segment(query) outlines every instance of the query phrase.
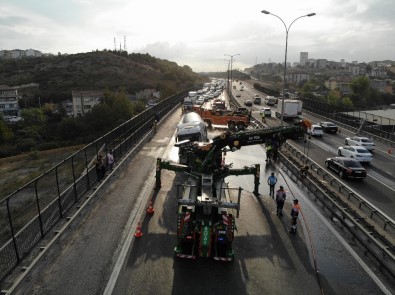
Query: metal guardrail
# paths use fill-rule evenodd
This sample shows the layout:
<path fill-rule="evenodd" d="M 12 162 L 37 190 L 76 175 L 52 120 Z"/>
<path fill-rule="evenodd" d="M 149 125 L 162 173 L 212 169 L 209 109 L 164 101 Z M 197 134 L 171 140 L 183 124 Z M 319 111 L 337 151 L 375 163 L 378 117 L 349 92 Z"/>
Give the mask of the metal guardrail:
<path fill-rule="evenodd" d="M 80 150 L 32 181 L 17 190 L 2 200 L 0 202 L 0 281 L 27 257 L 32 250 L 70 210 L 79 203 L 84 196 L 97 182 L 96 170 L 93 164 L 99 152 L 105 154 L 112 149 L 116 158 L 120 158 L 135 146 L 152 128 L 156 115 L 161 118 L 171 112 L 175 106 L 181 103 L 188 90 L 176 94 L 162 101 L 157 105 L 146 110 Z"/>
<path fill-rule="evenodd" d="M 387 144 L 391 147 L 395 147 L 395 120 L 390 118 L 386 118 L 363 111 L 356 111 L 342 107 L 330 105 L 323 102 L 311 99 L 302 98 L 303 104 L 303 112 L 308 112 L 327 121 L 331 121 L 335 122 L 340 126 L 342 126 L 350 130 L 357 131 L 361 124 L 361 119 L 366 122 L 358 133 L 365 136 Z"/>
<path fill-rule="evenodd" d="M 345 226 L 355 239 L 366 249 L 371 253 L 380 266 L 384 267 L 392 277 L 395 277 L 395 248 L 393 242 L 395 238 L 395 225 L 393 221 L 388 218 L 367 201 L 357 194 L 349 189 L 319 166 L 311 160 L 306 158 L 304 155 L 289 143 L 284 143 L 283 148 L 285 151 L 305 165 L 309 165 L 309 171 L 313 171 L 317 176 L 322 177 L 323 182 L 314 178 L 311 174 L 302 181 L 298 178 L 300 167 L 291 162 L 290 158 L 281 153 L 280 158 L 280 162 L 285 170 L 301 184 L 307 188 L 314 196 L 315 200 L 319 200 L 323 206 Z M 339 198 L 338 194 L 343 195 L 349 202 L 353 204 L 354 208 Z M 380 225 L 380 229 L 376 230 L 376 224 Z M 367 216 L 362 216 L 361 212 Z"/>
<path fill-rule="evenodd" d="M 340 194 L 341 194 L 350 202 L 359 209 L 363 212 L 373 221 L 380 225 L 382 229 L 387 231 L 387 232 L 395 237 L 395 223 L 390 218 L 385 215 L 378 209 L 367 201 L 361 196 L 355 192 L 350 189 L 337 179 L 335 178 L 324 169 L 316 163 L 309 158 L 308 158 L 296 148 L 289 143 L 287 141 L 283 146 L 284 148 L 303 163 L 309 166 L 309 170 L 312 171 L 322 178 L 322 180 L 326 182 Z"/>

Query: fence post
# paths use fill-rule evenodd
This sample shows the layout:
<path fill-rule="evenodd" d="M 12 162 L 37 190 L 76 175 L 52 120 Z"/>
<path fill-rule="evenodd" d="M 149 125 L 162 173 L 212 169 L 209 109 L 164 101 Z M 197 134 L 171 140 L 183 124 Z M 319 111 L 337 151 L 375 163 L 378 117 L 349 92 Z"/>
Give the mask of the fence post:
<path fill-rule="evenodd" d="M 39 201 L 37 185 L 38 180 L 35 180 L 35 188 L 36 200 L 38 211 L 38 215 L 40 227 L 40 230 L 43 237 L 44 235 L 43 225 L 42 221 L 41 212 Z"/>
<path fill-rule="evenodd" d="M 87 155 L 87 150 L 85 147 L 84 151 L 85 159 L 86 168 L 87 174 L 86 172 L 87 180 L 87 184 L 89 190 L 91 188 L 90 184 L 89 173 L 89 167 Z"/>
<path fill-rule="evenodd" d="M 76 187 L 75 171 L 74 168 L 74 156 L 72 156 L 71 159 L 72 170 L 73 180 L 73 188 L 75 195 L 75 202 L 79 201 L 78 200 L 78 195 Z"/>
<path fill-rule="evenodd" d="M 63 214 L 62 209 L 61 200 L 59 184 L 58 173 L 58 167 L 60 166 L 56 166 L 55 170 L 56 180 L 57 191 L 58 193 L 58 198 L 59 210 L 61 218 L 63 218 Z"/>
<path fill-rule="evenodd" d="M 12 221 L 11 214 L 9 206 L 9 202 L 10 198 L 7 198 L 7 211 L 9 222 L 12 238 L 14 247 L 17 260 L 18 264 L 19 263 L 21 259 L 19 253 L 16 240 L 13 226 Z"/>

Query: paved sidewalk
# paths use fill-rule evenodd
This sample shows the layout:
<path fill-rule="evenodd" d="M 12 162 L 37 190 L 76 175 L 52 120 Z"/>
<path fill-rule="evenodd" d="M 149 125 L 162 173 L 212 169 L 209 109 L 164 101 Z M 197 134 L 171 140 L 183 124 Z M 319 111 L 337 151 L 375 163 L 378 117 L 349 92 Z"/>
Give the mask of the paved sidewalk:
<path fill-rule="evenodd" d="M 153 138 L 128 162 L 115 168 L 114 172 L 106 178 L 102 187 L 92 199 L 80 217 L 46 254 L 44 259 L 28 277 L 18 290 L 22 294 L 102 294 L 110 276 L 123 243 L 129 235 L 134 234 L 134 229 L 131 225 L 137 221 L 139 208 L 144 207 L 149 199 L 155 171 L 156 158 L 161 157 L 169 143 L 181 118 L 181 110 L 177 109 L 170 117 L 162 122 Z"/>

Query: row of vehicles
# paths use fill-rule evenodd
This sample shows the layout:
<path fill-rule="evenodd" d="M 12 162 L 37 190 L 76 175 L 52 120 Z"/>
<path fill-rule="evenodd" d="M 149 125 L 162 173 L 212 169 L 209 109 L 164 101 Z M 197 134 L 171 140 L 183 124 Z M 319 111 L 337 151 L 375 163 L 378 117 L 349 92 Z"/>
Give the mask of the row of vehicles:
<path fill-rule="evenodd" d="M 374 150 L 374 143 L 369 138 L 357 136 L 353 136 L 345 139 L 345 145 L 337 148 L 337 157 L 332 157 L 325 160 L 325 166 L 339 174 L 343 178 L 365 179 L 367 175 L 367 171 L 361 164 L 370 163 L 373 159 L 372 151 Z M 309 125 L 305 133 L 315 137 L 323 137 L 325 132 L 335 134 L 340 131 L 338 127 L 335 123 L 329 121 L 325 121 Z M 302 101 L 291 99 L 284 99 L 284 119 L 297 118 L 302 112 Z M 273 105 L 276 107 L 275 111 L 276 117 L 281 118 L 281 114 L 283 103 L 282 98 L 278 99 L 274 97 L 268 96 L 263 100 L 266 105 Z M 263 116 L 271 116 L 271 110 L 268 106 L 267 108 L 261 108 L 259 113 Z M 253 104 L 253 100 L 247 100 L 245 104 L 252 106 Z"/>
<path fill-rule="evenodd" d="M 338 173 L 341 178 L 363 179 L 367 177 L 367 170 L 361 164 L 369 164 L 373 161 L 373 156 L 372 152 L 374 149 L 375 145 L 372 140 L 366 137 L 354 136 L 352 137 L 347 137 L 345 140 L 345 145 L 338 148 L 337 152 L 339 157 L 334 157 L 326 159 L 325 164 L 328 168 Z M 330 132 L 334 133 L 333 125 L 330 125 L 331 129 L 326 129 L 326 132 Z"/>
<path fill-rule="evenodd" d="M 373 160 L 373 156 L 371 152 L 374 150 L 375 144 L 368 137 L 354 136 L 345 138 L 345 145 L 338 147 L 337 152 L 338 156 L 325 159 L 325 166 L 339 174 L 340 178 L 345 178 L 364 179 L 367 175 L 367 170 L 361 165 L 365 163 L 368 164 Z M 323 137 L 324 133 L 329 133 L 336 134 L 339 130 L 338 126 L 332 122 L 326 121 L 313 124 L 307 129 L 307 133 L 312 136 L 319 137 Z"/>

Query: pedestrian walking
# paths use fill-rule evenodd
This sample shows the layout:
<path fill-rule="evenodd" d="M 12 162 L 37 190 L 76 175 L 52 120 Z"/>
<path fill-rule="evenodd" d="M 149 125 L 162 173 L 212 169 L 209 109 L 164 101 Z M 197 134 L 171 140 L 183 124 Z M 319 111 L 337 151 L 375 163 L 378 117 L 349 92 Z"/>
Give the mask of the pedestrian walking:
<path fill-rule="evenodd" d="M 266 162 L 270 162 L 270 161 L 272 157 L 272 146 L 270 142 L 267 142 L 265 146 L 266 146 Z"/>
<path fill-rule="evenodd" d="M 113 169 L 113 167 L 115 163 L 113 152 L 113 150 L 110 150 L 107 155 L 107 161 L 109 170 L 112 171 Z"/>
<path fill-rule="evenodd" d="M 277 182 L 277 178 L 275 177 L 274 173 L 270 173 L 272 174 L 268 177 L 267 182 L 269 186 L 269 196 L 270 196 L 274 199 L 275 186 Z"/>
<path fill-rule="evenodd" d="M 103 158 L 101 154 L 99 154 L 96 161 L 95 166 L 97 177 L 97 181 L 100 182 L 101 182 L 104 177 L 105 173 L 105 166 L 103 160 Z"/>
<path fill-rule="evenodd" d="M 298 199 L 295 199 L 293 202 L 293 204 L 291 212 L 291 228 L 290 233 L 296 233 L 297 225 L 297 220 L 299 213 L 301 209 L 299 203 L 298 204 Z"/>
<path fill-rule="evenodd" d="M 277 190 L 276 195 L 277 212 L 277 216 L 283 216 L 283 209 L 286 198 L 286 193 L 283 186 L 280 186 L 279 190 Z"/>

